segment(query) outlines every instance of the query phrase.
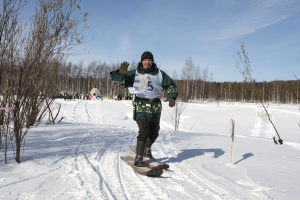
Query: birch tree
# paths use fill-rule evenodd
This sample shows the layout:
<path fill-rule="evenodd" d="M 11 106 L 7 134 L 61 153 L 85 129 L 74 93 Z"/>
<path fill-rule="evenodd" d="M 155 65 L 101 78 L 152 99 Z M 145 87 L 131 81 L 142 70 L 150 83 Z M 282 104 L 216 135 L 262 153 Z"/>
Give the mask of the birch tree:
<path fill-rule="evenodd" d="M 184 86 L 186 90 L 185 92 L 184 101 L 188 102 L 188 101 L 190 98 L 190 91 L 191 93 L 190 84 L 191 80 L 193 76 L 192 74 L 195 67 L 195 66 L 190 56 L 188 59 L 187 57 L 185 64 L 182 69 L 182 79 L 183 79 L 185 83 Z"/>

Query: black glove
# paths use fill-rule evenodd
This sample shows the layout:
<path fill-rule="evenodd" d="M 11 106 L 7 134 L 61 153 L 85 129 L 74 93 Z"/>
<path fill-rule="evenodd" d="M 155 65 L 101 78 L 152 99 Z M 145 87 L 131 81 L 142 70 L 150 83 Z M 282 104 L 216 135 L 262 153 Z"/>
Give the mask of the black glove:
<path fill-rule="evenodd" d="M 169 97 L 171 98 L 167 98 L 164 102 L 165 102 L 169 101 L 169 105 L 170 107 L 174 107 L 175 105 L 175 98 Z"/>
<path fill-rule="evenodd" d="M 129 65 L 129 63 L 125 61 L 123 63 L 122 62 L 119 70 L 119 74 L 126 74 L 131 72 L 127 70 L 127 69 Z"/>

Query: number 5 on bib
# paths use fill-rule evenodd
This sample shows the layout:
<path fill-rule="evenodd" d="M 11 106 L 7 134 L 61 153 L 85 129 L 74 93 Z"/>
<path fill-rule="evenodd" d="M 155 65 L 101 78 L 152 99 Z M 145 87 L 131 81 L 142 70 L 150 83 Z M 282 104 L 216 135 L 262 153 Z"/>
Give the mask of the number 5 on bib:
<path fill-rule="evenodd" d="M 153 91 L 153 87 L 151 83 L 153 82 L 149 81 L 148 82 L 148 89 L 149 91 Z"/>

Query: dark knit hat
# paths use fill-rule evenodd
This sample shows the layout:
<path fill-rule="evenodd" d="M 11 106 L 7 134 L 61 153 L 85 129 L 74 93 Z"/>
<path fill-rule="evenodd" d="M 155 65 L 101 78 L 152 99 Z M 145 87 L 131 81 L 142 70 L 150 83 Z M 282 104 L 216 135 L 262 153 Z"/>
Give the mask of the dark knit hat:
<path fill-rule="evenodd" d="M 144 59 L 152 59 L 150 60 L 154 61 L 153 54 L 151 52 L 147 51 L 146 51 L 142 54 L 141 59 L 142 62 Z"/>

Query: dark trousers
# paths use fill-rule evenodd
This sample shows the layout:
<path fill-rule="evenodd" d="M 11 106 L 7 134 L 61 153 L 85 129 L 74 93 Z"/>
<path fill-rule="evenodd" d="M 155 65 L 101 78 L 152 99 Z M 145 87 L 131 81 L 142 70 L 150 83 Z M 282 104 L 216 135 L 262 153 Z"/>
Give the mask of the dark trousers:
<path fill-rule="evenodd" d="M 146 141 L 149 136 L 150 141 L 153 143 L 154 143 L 159 134 L 158 135 L 160 128 L 159 121 L 152 121 L 150 122 L 146 119 L 148 118 L 142 118 L 137 121 L 137 122 L 139 129 L 139 135 L 137 136 L 137 140 L 141 141 L 146 142 Z"/>

